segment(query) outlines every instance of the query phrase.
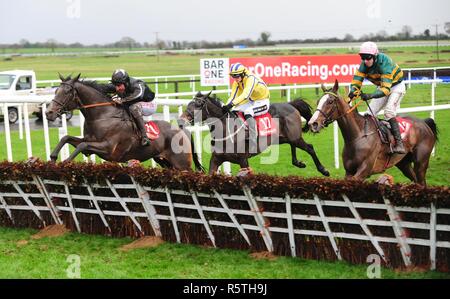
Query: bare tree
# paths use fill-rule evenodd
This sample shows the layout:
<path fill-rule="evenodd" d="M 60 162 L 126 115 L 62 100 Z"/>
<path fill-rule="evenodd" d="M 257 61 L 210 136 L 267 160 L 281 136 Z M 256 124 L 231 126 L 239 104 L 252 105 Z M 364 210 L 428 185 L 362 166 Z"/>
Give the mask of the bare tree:
<path fill-rule="evenodd" d="M 260 39 L 263 44 L 267 44 L 271 35 L 271 33 L 266 31 L 262 32 L 261 31 L 260 38 Z"/>
<path fill-rule="evenodd" d="M 444 29 L 446 32 L 446 33 L 450 34 L 450 22 L 446 22 L 444 25 Z"/>
<path fill-rule="evenodd" d="M 344 40 L 344 41 L 349 42 L 354 41 L 354 39 L 353 35 L 347 33 L 346 35 L 345 33 Z"/>
<path fill-rule="evenodd" d="M 376 33 L 376 37 L 380 39 L 385 39 L 388 35 L 387 31 L 385 30 L 381 30 Z"/>
<path fill-rule="evenodd" d="M 123 37 L 120 41 L 116 43 L 119 47 L 128 47 L 130 51 L 133 47 L 136 47 L 138 43 L 132 38 L 130 37 Z"/>
<path fill-rule="evenodd" d="M 54 51 L 57 46 L 58 42 L 54 39 L 48 39 L 45 43 L 46 47 L 51 48 L 52 52 L 54 52 Z"/>
<path fill-rule="evenodd" d="M 406 38 L 407 39 L 411 37 L 412 31 L 412 27 L 408 25 L 404 25 L 402 28 L 401 33 L 402 37 Z"/>

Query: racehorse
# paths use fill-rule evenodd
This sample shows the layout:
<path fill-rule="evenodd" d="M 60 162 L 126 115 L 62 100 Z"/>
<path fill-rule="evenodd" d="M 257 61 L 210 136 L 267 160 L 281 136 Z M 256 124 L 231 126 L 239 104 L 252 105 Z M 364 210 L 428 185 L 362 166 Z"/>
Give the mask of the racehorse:
<path fill-rule="evenodd" d="M 210 174 L 217 172 L 219 166 L 224 162 L 228 161 L 240 165 L 241 169 L 249 169 L 248 159 L 253 156 L 257 155 L 263 151 L 272 144 L 280 144 L 289 143 L 291 148 L 292 164 L 300 168 L 306 167 L 305 163 L 297 160 L 296 149 L 299 148 L 307 152 L 312 157 L 318 171 L 325 176 L 329 176 L 329 173 L 321 163 L 318 158 L 312 145 L 305 142 L 302 136 L 302 121 L 301 116 L 308 120 L 312 115 L 310 106 L 302 100 L 298 99 L 290 103 L 283 103 L 271 104 L 269 111 L 273 119 L 279 119 L 279 131 L 269 136 L 258 136 L 258 142 L 259 146 L 256 153 L 249 153 L 248 147 L 244 147 L 243 151 L 239 153 L 236 149 L 229 151 L 220 151 L 216 150 L 219 143 L 245 144 L 245 134 L 238 134 L 238 132 L 244 125 L 243 121 L 236 121 L 239 117 L 233 112 L 229 114 L 222 111 L 223 103 L 214 96 L 210 96 L 211 92 L 205 95 L 199 92 L 188 105 L 181 117 L 182 120 L 191 124 L 198 120 L 202 122 L 207 121 L 214 144 L 209 169 Z M 228 128 L 230 119 L 233 123 L 238 124 L 232 129 Z M 307 131 L 309 129 L 306 124 L 303 130 Z M 225 136 L 225 138 L 219 138 L 216 136 Z"/>
<path fill-rule="evenodd" d="M 79 109 L 85 118 L 84 131 L 84 137 L 80 138 L 67 135 L 62 138 L 50 156 L 52 161 L 56 161 L 58 154 L 63 146 L 68 143 L 76 148 L 67 160 L 72 160 L 80 153 L 87 155 L 95 154 L 107 161 L 124 162 L 131 160 L 145 161 L 152 158 L 163 167 L 185 170 L 191 170 L 192 159 L 194 159 L 195 166 L 200 165 L 196 155 L 193 157 L 189 139 L 183 131 L 165 121 L 153 121 L 159 129 L 159 136 L 154 139 L 149 146 L 140 146 L 140 137 L 134 121 L 123 106 L 117 106 L 107 95 L 102 92 L 102 86 L 94 81 L 79 80 L 80 74 L 74 78 L 60 76 L 61 84 L 55 93 L 55 97 L 50 104 L 46 116 L 48 120 L 53 121 L 59 116 L 68 111 Z"/>
<path fill-rule="evenodd" d="M 421 185 L 426 185 L 426 174 L 432 150 L 438 138 L 438 129 L 433 119 L 429 118 L 423 120 L 408 116 L 397 119 L 402 126 L 408 130 L 404 134 L 403 140 L 407 154 L 391 154 L 389 142 L 383 144 L 378 128 L 384 125 L 370 115 L 363 116 L 358 113 L 356 106 L 351 107 L 338 93 L 339 85 L 337 79 L 332 89 L 327 89 L 322 85 L 324 95 L 319 99 L 316 111 L 308 123 L 313 133 L 318 133 L 321 129 L 336 120 L 341 131 L 345 143 L 342 155 L 344 167 L 346 172 L 346 179 L 352 179 L 364 180 L 373 174 L 380 173 L 394 166 L 398 167 L 407 178 Z M 393 139 L 390 133 L 387 129 L 388 139 Z"/>

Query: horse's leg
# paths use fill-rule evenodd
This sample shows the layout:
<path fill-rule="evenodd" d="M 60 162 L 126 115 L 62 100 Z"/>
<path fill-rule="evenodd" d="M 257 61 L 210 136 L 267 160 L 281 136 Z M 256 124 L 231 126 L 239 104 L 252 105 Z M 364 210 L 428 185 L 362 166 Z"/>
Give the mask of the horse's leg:
<path fill-rule="evenodd" d="M 295 145 L 291 144 L 290 143 L 291 150 L 292 164 L 300 168 L 305 168 L 306 166 L 307 165 L 297 159 L 296 149 L 297 149 Z"/>
<path fill-rule="evenodd" d="M 425 144 L 419 144 L 415 150 L 413 154 L 414 164 L 414 171 L 417 178 L 417 183 L 421 185 L 426 186 L 426 172 L 429 164 L 429 160 L 431 153 L 432 149 L 429 145 Z"/>
<path fill-rule="evenodd" d="M 209 175 L 217 173 L 217 171 L 220 165 L 223 163 L 222 159 L 220 159 L 216 156 L 218 155 L 213 154 L 210 160 L 209 171 Z"/>
<path fill-rule="evenodd" d="M 68 143 L 75 147 L 76 148 L 80 143 L 84 141 L 84 139 L 67 135 L 62 138 L 50 155 L 51 161 L 56 161 L 59 153 L 63 146 L 67 143 Z"/>
<path fill-rule="evenodd" d="M 159 157 L 154 157 L 153 160 L 163 168 L 172 168 L 172 164 L 167 160 Z"/>
<path fill-rule="evenodd" d="M 399 162 L 396 165 L 396 167 L 400 169 L 403 174 L 412 181 L 417 183 L 417 177 L 412 167 L 412 163 L 410 155 L 409 154 Z"/>
<path fill-rule="evenodd" d="M 318 171 L 324 175 L 325 176 L 329 176 L 330 174 L 329 173 L 319 160 L 314 149 L 312 145 L 305 142 L 303 138 L 300 137 L 300 138 L 296 140 L 296 141 L 292 143 L 297 147 L 305 151 L 312 157 L 316 167 Z"/>
<path fill-rule="evenodd" d="M 376 160 L 371 157 L 369 157 L 363 161 L 358 168 L 356 172 L 351 178 L 354 179 L 359 180 L 363 180 L 370 176 L 372 172 L 373 166 Z"/>
<path fill-rule="evenodd" d="M 70 155 L 66 161 L 72 161 L 80 152 L 83 153 L 95 154 L 99 155 L 101 154 L 106 155 L 110 152 L 107 150 L 108 144 L 107 140 L 102 142 L 83 142 L 79 143 L 74 152 Z"/>

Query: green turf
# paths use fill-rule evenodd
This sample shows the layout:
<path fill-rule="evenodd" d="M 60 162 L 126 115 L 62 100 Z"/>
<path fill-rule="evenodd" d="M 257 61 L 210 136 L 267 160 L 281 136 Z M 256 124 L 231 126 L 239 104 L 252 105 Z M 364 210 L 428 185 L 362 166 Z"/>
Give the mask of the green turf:
<path fill-rule="evenodd" d="M 80 268 L 81 278 L 367 278 L 367 265 L 352 265 L 345 262 L 328 262 L 286 257 L 279 257 L 275 260 L 257 260 L 249 256 L 249 252 L 241 250 L 215 249 L 183 244 L 165 243 L 157 247 L 144 249 L 137 249 L 126 252 L 118 250 L 122 246 L 132 241 L 128 238 L 113 238 L 72 233 L 59 237 L 33 240 L 29 237 L 37 231 L 29 229 L 0 228 L 0 278 L 67 278 L 67 270 L 70 265 L 67 260 L 70 255 L 78 255 L 81 261 Z M 412 272 L 408 273 L 381 268 L 381 278 L 450 278 L 449 274 L 434 272 Z M 29 244 L 23 245 L 17 244 L 21 240 L 27 240 Z"/>

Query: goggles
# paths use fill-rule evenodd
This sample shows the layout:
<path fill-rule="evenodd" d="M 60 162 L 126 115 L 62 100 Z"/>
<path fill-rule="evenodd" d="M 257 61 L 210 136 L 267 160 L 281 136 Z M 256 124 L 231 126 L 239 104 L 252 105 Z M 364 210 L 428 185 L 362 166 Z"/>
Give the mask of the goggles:
<path fill-rule="evenodd" d="M 370 54 L 360 54 L 361 59 L 364 60 L 371 60 L 374 56 Z"/>

